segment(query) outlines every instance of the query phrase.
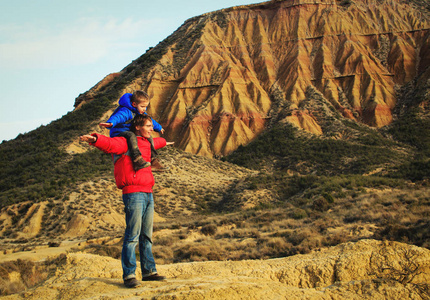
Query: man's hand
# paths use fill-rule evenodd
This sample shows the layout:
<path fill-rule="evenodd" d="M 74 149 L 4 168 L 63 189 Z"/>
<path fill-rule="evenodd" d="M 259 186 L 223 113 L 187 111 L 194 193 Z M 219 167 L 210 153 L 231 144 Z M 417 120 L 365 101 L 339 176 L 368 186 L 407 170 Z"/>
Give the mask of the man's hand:
<path fill-rule="evenodd" d="M 99 126 L 103 127 L 108 128 L 112 127 L 113 124 L 111 123 L 100 123 Z"/>
<path fill-rule="evenodd" d="M 173 145 L 175 143 L 173 142 L 166 142 L 166 146 L 169 145 Z"/>
<path fill-rule="evenodd" d="M 97 141 L 97 138 L 95 136 L 89 135 L 82 135 L 84 136 L 80 136 L 80 140 L 85 141 L 83 142 L 93 143 Z"/>

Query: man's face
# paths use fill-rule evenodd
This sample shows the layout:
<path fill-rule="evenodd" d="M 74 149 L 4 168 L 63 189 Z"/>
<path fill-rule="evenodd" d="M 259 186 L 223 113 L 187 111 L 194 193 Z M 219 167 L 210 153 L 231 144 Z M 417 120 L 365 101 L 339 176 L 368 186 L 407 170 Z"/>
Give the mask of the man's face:
<path fill-rule="evenodd" d="M 132 101 L 132 106 L 136 108 L 138 110 L 139 114 L 142 114 L 146 112 L 148 105 L 149 107 L 149 102 L 144 101 L 144 102 L 137 103 L 133 102 Z"/>
<path fill-rule="evenodd" d="M 153 126 L 152 121 L 148 120 L 146 120 L 144 125 L 140 126 L 136 126 L 136 134 L 143 137 L 148 138 L 151 136 L 151 132 L 153 131 Z"/>

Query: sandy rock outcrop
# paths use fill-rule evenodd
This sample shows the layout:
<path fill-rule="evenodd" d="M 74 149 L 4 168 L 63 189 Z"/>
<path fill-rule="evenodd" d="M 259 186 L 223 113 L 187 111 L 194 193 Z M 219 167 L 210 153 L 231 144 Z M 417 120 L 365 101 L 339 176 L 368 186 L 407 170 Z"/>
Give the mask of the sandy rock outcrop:
<path fill-rule="evenodd" d="M 20 295 L 13 295 L 3 298 L 8 299 L 164 299 L 420 299 L 430 281 L 430 250 L 395 242 L 383 242 L 372 240 L 362 240 L 355 243 L 348 243 L 310 254 L 275 259 L 263 260 L 195 262 L 158 266 L 159 273 L 167 276 L 167 280 L 160 282 L 148 282 L 135 289 L 127 289 L 122 286 L 120 262 L 115 259 L 80 253 L 68 254 L 66 263 L 57 269 L 55 276 L 49 279 L 43 284 Z"/>

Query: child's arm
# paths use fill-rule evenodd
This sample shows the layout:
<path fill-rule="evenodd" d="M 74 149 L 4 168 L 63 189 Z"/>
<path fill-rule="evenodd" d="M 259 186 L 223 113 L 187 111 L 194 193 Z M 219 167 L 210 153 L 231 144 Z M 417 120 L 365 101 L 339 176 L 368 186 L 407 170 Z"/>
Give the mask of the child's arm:
<path fill-rule="evenodd" d="M 153 125 L 153 127 L 154 131 L 159 132 L 162 134 L 164 134 L 164 130 L 165 131 L 160 124 L 151 117 Z"/>
<path fill-rule="evenodd" d="M 103 127 L 108 128 L 112 127 L 113 124 L 111 123 L 99 123 L 99 126 Z"/>
<path fill-rule="evenodd" d="M 113 124 L 111 123 L 101 123 L 98 125 L 105 128 L 109 128 L 112 127 Z"/>
<path fill-rule="evenodd" d="M 100 123 L 99 125 L 104 127 L 108 127 L 108 126 L 104 126 L 101 124 L 113 124 L 109 127 L 115 127 L 116 125 L 125 123 L 133 118 L 133 113 L 132 115 L 131 111 L 124 107 L 122 107 L 114 112 L 108 120 L 104 123 Z"/>

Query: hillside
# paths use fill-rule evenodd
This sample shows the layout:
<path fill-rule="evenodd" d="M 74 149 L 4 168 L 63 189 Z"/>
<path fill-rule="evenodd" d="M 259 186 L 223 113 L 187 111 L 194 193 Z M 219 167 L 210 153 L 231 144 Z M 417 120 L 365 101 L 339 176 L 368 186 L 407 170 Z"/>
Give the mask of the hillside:
<path fill-rule="evenodd" d="M 166 128 L 165 138 L 176 145 L 160 150 L 160 159 L 171 170 L 155 174 L 154 194 L 156 205 L 154 236 L 154 256 L 164 272 L 175 279 L 166 286 L 153 284 L 155 298 L 168 291 L 172 298 L 208 296 L 221 297 L 235 285 L 238 293 L 265 291 L 270 286 L 279 294 L 288 292 L 301 297 L 344 297 L 356 294 L 369 298 L 429 298 L 428 284 L 423 292 L 415 285 L 397 278 L 375 275 L 368 265 L 364 277 L 347 276 L 339 282 L 327 269 L 348 270 L 344 265 L 327 266 L 321 252 L 337 257 L 369 253 L 369 245 L 387 253 L 402 248 L 401 253 L 427 253 L 430 246 L 430 136 L 429 1 L 377 0 L 354 1 L 316 0 L 284 0 L 230 8 L 191 18 L 164 40 L 117 73 L 109 74 L 92 88 L 76 98 L 74 111 L 51 123 L 0 145 L 0 292 L 30 290 L 28 295 L 65 298 L 96 287 L 96 294 L 106 289 L 106 297 L 129 297 L 119 289 L 118 260 L 124 223 L 121 192 L 115 187 L 111 157 L 79 141 L 79 135 L 91 132 L 108 133 L 97 124 L 107 119 L 123 93 L 139 89 L 147 90 L 153 99 L 148 112 Z M 44 267 L 58 275 L 45 274 L 36 280 L 24 270 L 38 270 L 31 262 L 66 252 L 70 254 L 52 258 L 52 264 Z M 81 266 L 87 257 L 106 271 L 85 279 Z M 321 267 L 300 265 L 301 275 L 287 273 L 292 265 L 306 259 L 317 260 Z M 261 279 L 259 272 L 268 267 L 280 269 Z M 241 274 L 252 286 L 224 274 Z M 204 270 L 201 278 L 182 275 Z M 149 289 L 136 290 L 136 297 L 144 297 Z M 250 274 L 243 270 L 247 265 L 256 273 Z M 9 296 L 13 299 L 25 298 L 25 294 Z M 78 282 L 85 285 L 79 291 L 74 289 Z M 216 274 L 210 272 L 211 267 L 222 269 Z"/>
<path fill-rule="evenodd" d="M 231 8 L 199 16 L 188 20 L 170 36 L 122 70 L 115 80 L 127 82 L 122 92 L 130 92 L 136 89 L 145 89 L 152 97 L 150 113 L 166 127 L 168 138 L 175 141 L 180 149 L 196 154 L 208 156 L 224 156 L 253 140 L 270 125 L 285 121 L 318 135 L 330 135 L 332 131 L 322 126 L 320 104 L 339 114 L 334 117 L 341 120 L 349 119 L 378 128 L 392 123 L 398 101 L 397 89 L 415 79 L 425 82 L 429 78 L 428 69 L 430 58 L 428 48 L 429 21 L 425 10 L 405 1 L 376 1 L 295 0 L 291 1 L 271 1 L 256 5 Z M 76 99 L 76 108 L 88 102 L 113 83 L 111 77 Z M 308 103 L 314 98 L 309 95 L 310 89 L 319 96 L 315 103 Z"/>

